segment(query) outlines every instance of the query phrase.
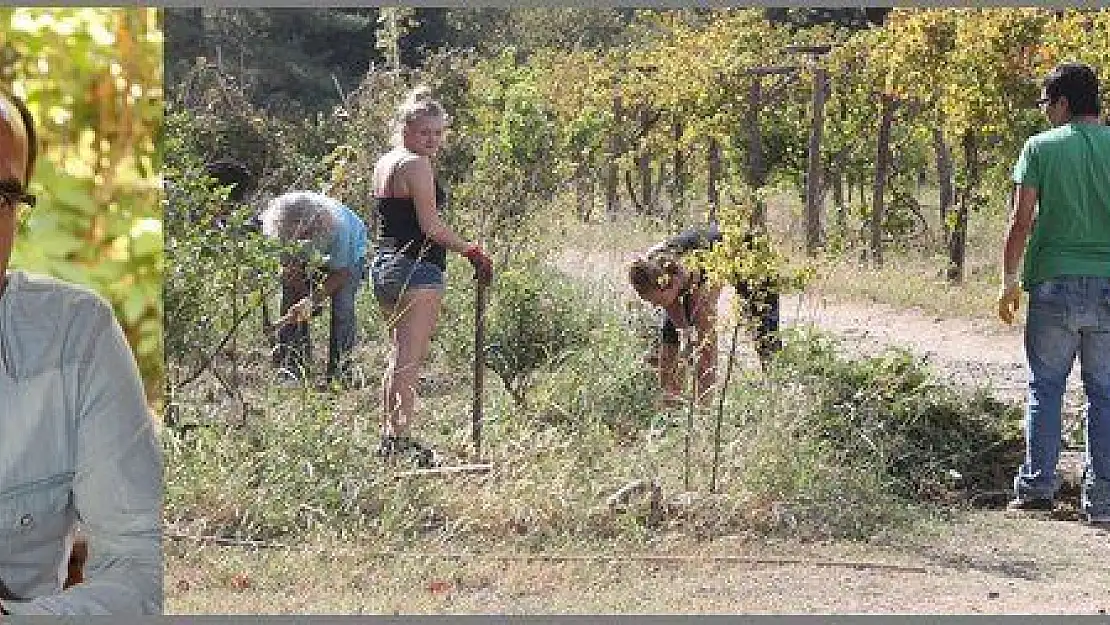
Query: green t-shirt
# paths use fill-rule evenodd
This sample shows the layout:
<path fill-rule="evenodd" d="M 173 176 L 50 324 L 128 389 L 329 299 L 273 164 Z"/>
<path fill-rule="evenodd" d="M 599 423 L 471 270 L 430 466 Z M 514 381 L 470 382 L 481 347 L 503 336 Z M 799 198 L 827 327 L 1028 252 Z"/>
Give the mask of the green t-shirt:
<path fill-rule="evenodd" d="M 1022 281 L 1026 289 L 1047 279 L 1064 275 L 1110 277 L 1110 127 L 1085 123 L 1069 123 L 1031 137 L 1026 141 L 1013 172 L 1014 183 L 1037 189 L 1038 209 L 1030 240 L 1025 251 Z"/>

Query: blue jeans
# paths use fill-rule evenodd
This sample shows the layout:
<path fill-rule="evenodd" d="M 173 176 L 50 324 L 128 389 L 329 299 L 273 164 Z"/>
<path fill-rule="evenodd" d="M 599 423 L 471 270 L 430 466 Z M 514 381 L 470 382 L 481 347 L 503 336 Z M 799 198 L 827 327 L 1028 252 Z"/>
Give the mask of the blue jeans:
<path fill-rule="evenodd" d="M 1067 379 L 1077 353 L 1080 360 L 1083 384 L 1087 396 L 1086 451 L 1081 509 L 1088 514 L 1110 514 L 1110 278 L 1067 276 L 1052 279 L 1033 286 L 1029 296 L 1029 310 L 1025 333 L 1025 347 L 1030 372 L 1029 391 L 1026 415 L 1026 455 L 1014 482 L 1016 495 L 1026 498 L 1052 498 L 1058 486 L 1056 470 L 1061 444 L 1061 407 Z"/>
<path fill-rule="evenodd" d="M 328 362 L 325 376 L 328 381 L 345 378 L 351 374 L 351 356 L 357 340 L 356 297 L 366 275 L 365 259 L 360 259 L 352 270 L 352 275 L 336 293 L 331 296 L 331 310 L 329 332 Z"/>
<path fill-rule="evenodd" d="M 433 289 L 443 292 L 446 286 L 446 279 L 444 271 L 436 265 L 425 260 L 418 260 L 401 253 L 382 249 L 376 254 L 371 265 L 371 276 L 375 297 L 381 304 L 392 308 L 396 306 L 405 291 L 411 289 Z"/>
<path fill-rule="evenodd" d="M 352 269 L 350 278 L 330 299 L 331 308 L 329 334 L 328 362 L 325 377 L 329 381 L 349 375 L 351 355 L 357 340 L 357 323 L 355 309 L 357 294 L 365 278 L 365 259 L 360 259 Z M 278 330 L 278 346 L 275 351 L 275 364 L 288 369 L 300 377 L 307 377 L 310 362 L 311 346 L 308 323 L 293 323 Z M 319 281 L 320 275 L 305 275 L 283 282 L 282 291 L 281 314 L 285 313 L 292 305 L 310 293 L 311 282 Z"/>

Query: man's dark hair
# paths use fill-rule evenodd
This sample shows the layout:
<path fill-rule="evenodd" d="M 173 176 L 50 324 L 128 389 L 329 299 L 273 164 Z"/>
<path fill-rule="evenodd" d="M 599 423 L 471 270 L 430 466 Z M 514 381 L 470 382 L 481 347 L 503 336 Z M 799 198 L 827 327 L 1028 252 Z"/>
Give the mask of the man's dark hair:
<path fill-rule="evenodd" d="M 1044 79 L 1043 84 L 1046 96 L 1053 102 L 1060 97 L 1067 97 L 1069 105 L 1069 110 L 1072 116 L 1097 116 L 1099 112 L 1098 82 L 1094 70 L 1088 65 L 1081 63 L 1064 63 L 1056 66 Z"/>
<path fill-rule="evenodd" d="M 0 92 L 0 96 L 11 102 L 19 112 L 25 131 L 27 143 L 27 159 L 24 180 L 24 187 L 29 183 L 37 157 L 38 145 L 34 119 L 29 109 L 24 101 L 13 94 L 5 92 Z"/>
<path fill-rule="evenodd" d="M 254 179 L 249 169 L 240 163 L 228 160 L 221 160 L 209 163 L 205 167 L 206 174 L 213 179 L 222 187 L 230 187 L 229 200 L 241 202 L 254 187 Z"/>

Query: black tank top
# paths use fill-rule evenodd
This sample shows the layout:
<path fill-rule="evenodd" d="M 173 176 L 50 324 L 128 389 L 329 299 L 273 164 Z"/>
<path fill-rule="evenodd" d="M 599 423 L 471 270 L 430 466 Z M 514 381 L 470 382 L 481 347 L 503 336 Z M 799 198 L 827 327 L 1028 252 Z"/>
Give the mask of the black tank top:
<path fill-rule="evenodd" d="M 376 208 L 380 216 L 379 249 L 399 252 L 412 258 L 429 262 L 446 271 L 446 248 L 428 238 L 420 227 L 416 212 L 415 204 L 412 198 L 386 197 L 377 197 Z M 437 209 L 442 208 L 446 201 L 446 193 L 437 180 L 435 186 L 435 196 Z"/>

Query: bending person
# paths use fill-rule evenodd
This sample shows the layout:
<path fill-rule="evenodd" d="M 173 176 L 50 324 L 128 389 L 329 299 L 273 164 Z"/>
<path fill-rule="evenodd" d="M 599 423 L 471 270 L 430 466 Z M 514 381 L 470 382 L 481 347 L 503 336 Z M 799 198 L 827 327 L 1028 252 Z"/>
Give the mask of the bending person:
<path fill-rule="evenodd" d="M 288 377 L 306 379 L 311 357 L 309 322 L 314 312 L 329 299 L 331 303 L 328 356 L 325 378 L 327 382 L 350 386 L 355 385 L 351 355 L 357 339 L 355 300 L 365 277 L 367 233 L 364 223 L 351 209 L 336 200 L 315 192 L 294 190 L 272 199 L 260 215 L 263 233 L 286 244 L 301 244 L 301 249 L 283 255 L 281 278 L 282 291 L 281 306 L 282 317 L 274 324 L 278 327 L 275 362 Z M 320 281 L 308 255 L 315 250 L 325 258 Z"/>
<path fill-rule="evenodd" d="M 661 310 L 661 317 L 658 348 L 650 360 L 658 369 L 665 402 L 672 403 L 682 400 L 684 372 L 680 357 L 684 353 L 680 332 L 686 334 L 685 349 L 691 351 L 696 365 L 696 382 L 699 401 L 705 401 L 716 380 L 718 344 L 715 325 L 721 290 L 720 285 L 711 284 L 699 269 L 690 266 L 687 257 L 692 251 L 708 249 L 722 239 L 716 224 L 705 228 L 690 228 L 650 248 L 644 256 L 635 260 L 629 268 L 629 281 L 640 298 L 653 304 Z M 768 367 L 772 357 L 781 347 L 779 336 L 779 295 L 769 279 L 759 283 L 741 282 L 733 286 L 742 301 L 742 313 L 752 329 L 755 348 L 764 369 Z"/>

